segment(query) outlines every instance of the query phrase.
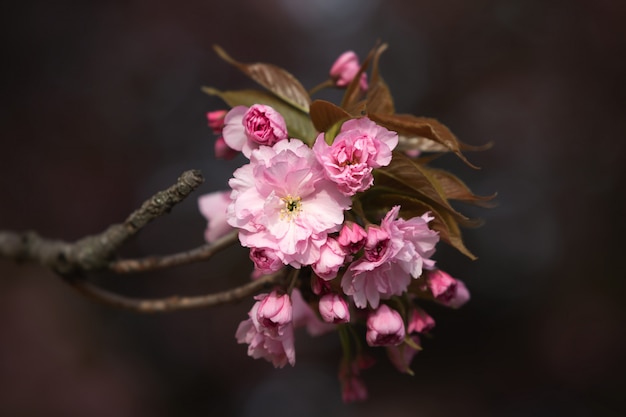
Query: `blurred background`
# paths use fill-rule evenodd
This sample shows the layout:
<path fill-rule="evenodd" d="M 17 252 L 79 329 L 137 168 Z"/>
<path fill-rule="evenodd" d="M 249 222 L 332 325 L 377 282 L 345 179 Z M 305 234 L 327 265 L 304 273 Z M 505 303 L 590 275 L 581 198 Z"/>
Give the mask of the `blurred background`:
<path fill-rule="evenodd" d="M 380 68 L 395 98 L 397 111 L 438 118 L 468 144 L 494 143 L 492 150 L 467 155 L 482 170 L 474 171 L 449 154 L 437 163 L 464 179 L 477 194 L 499 193 L 497 209 L 458 208 L 487 221 L 482 228 L 464 231 L 467 245 L 480 259 L 473 262 L 442 246 L 436 258 L 442 267 L 467 283 L 473 300 L 457 312 L 428 306 L 438 325 L 413 363 L 414 377 L 398 374 L 381 354 L 377 366 L 364 373 L 371 400 L 346 406 L 341 403 L 337 371 L 341 350 L 334 334 L 315 339 L 298 332 L 296 368 L 275 370 L 266 361 L 250 359 L 233 334 L 253 301 L 206 310 L 143 316 L 86 301 L 45 268 L 0 260 L 0 415 L 13 416 L 363 416 L 624 416 L 626 325 L 624 257 L 626 164 L 626 3 L 618 0 L 475 0 L 413 1 L 385 0 L 152 1 L 140 0 L 88 2 L 62 0 L 3 3 L 1 76 L 0 229 L 35 230 L 46 237 L 73 240 L 121 221 L 146 198 L 169 185 L 186 169 L 201 169 L 207 180 L 197 194 L 151 225 L 124 250 L 127 256 L 172 253 L 202 244 L 205 221 L 198 212 L 195 196 L 226 188 L 229 176 L 244 160 L 214 160 L 213 138 L 204 113 L 225 107 L 199 90 L 206 85 L 228 90 L 254 86 L 212 52 L 215 43 L 243 62 L 268 61 L 289 70 L 309 89 L 324 80 L 337 55 L 351 48 L 363 58 L 378 39 L 390 43 Z M 95 281 L 129 295 L 152 297 L 208 293 L 246 282 L 251 268 L 245 249 L 233 248 L 212 261 L 147 275 L 95 277 Z"/>

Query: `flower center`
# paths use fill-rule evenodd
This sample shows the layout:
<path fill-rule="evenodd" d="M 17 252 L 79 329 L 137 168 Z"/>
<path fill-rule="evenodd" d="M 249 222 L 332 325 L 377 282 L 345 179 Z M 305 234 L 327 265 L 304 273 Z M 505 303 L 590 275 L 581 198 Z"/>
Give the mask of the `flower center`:
<path fill-rule="evenodd" d="M 301 210 L 301 197 L 292 197 L 291 195 L 287 195 L 281 199 L 285 204 L 284 208 L 280 209 L 280 216 L 281 220 L 293 221 L 294 217 L 298 217 L 297 216 Z"/>

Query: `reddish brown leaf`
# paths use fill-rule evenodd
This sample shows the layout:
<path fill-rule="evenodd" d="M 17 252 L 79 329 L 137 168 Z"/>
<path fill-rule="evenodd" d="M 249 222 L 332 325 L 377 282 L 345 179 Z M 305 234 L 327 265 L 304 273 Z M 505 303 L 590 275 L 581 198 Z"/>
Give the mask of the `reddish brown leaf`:
<path fill-rule="evenodd" d="M 338 123 L 351 118 L 351 115 L 341 108 L 330 102 L 323 100 L 316 100 L 311 103 L 310 110 L 310 115 L 312 123 L 319 132 L 325 132 Z"/>
<path fill-rule="evenodd" d="M 434 119 L 406 114 L 396 114 L 392 115 L 376 113 L 369 113 L 368 117 L 377 123 L 401 134 L 414 135 L 426 138 L 442 144 L 464 161 L 468 165 L 474 168 L 479 169 L 469 162 L 461 152 L 459 142 L 455 135 L 444 125 Z"/>
<path fill-rule="evenodd" d="M 366 99 L 367 112 L 386 114 L 391 114 L 395 113 L 393 99 L 388 87 L 379 72 L 379 60 L 380 56 L 387 48 L 387 44 L 383 44 L 378 48 L 376 49 L 373 57 L 371 78 L 369 84 Z"/>
<path fill-rule="evenodd" d="M 438 184 L 426 170 L 419 164 L 399 152 L 394 152 L 391 163 L 386 167 L 380 168 L 375 171 L 375 181 L 374 186 L 383 186 L 398 190 L 398 192 L 412 196 L 418 197 L 430 205 L 446 211 L 459 221 L 464 222 L 471 222 L 468 218 L 451 207 L 442 190 L 438 188 Z"/>
<path fill-rule="evenodd" d="M 297 79 L 291 74 L 283 69 L 271 64 L 261 63 L 242 63 L 235 60 L 231 57 L 220 47 L 215 44 L 214 49 L 219 56 L 227 62 L 236 67 L 249 77 L 267 89 L 280 98 L 303 112 L 308 113 L 311 100 L 308 93 Z"/>
<path fill-rule="evenodd" d="M 464 182 L 454 175 L 444 170 L 424 167 L 436 181 L 448 200 L 457 200 L 488 208 L 496 206 L 491 200 L 496 197 L 495 193 L 489 196 L 479 196 L 472 193 L 469 188 Z"/>

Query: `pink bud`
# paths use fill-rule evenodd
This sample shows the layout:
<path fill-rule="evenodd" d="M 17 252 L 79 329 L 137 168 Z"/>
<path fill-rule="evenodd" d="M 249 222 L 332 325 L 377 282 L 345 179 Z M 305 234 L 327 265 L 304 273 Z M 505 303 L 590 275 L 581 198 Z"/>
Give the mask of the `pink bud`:
<path fill-rule="evenodd" d="M 206 115 L 208 122 L 208 126 L 212 129 L 214 133 L 218 134 L 221 133 L 224 126 L 224 118 L 227 113 L 227 110 L 218 110 L 216 111 L 207 112 Z"/>
<path fill-rule="evenodd" d="M 470 299 L 469 291 L 463 282 L 452 277 L 442 270 L 437 269 L 429 272 L 428 271 L 427 278 L 428 285 L 433 295 L 437 301 L 446 306 L 454 308 L 459 308 Z"/>
<path fill-rule="evenodd" d="M 282 115 L 269 106 L 259 104 L 255 104 L 249 108 L 243 117 L 243 123 L 245 132 L 248 138 L 254 142 L 261 145 L 271 146 L 280 140 L 287 138 L 287 129 L 285 121 Z"/>
<path fill-rule="evenodd" d="M 342 323 L 346 323 L 350 321 L 350 314 L 348 305 L 344 298 L 336 294 L 326 294 L 320 298 L 319 307 L 320 314 L 323 320 L 329 323 L 333 323 L 337 324 Z"/>
<path fill-rule="evenodd" d="M 232 159 L 240 153 L 236 151 L 227 145 L 223 137 L 218 137 L 214 144 L 214 150 L 216 158 L 228 160 Z"/>
<path fill-rule="evenodd" d="M 292 304 L 289 295 L 285 294 L 279 296 L 275 290 L 271 293 L 261 300 L 260 304 L 257 311 L 257 319 L 259 324 L 266 329 L 268 334 L 273 335 L 281 335 L 285 326 L 290 325 L 292 321 Z"/>
<path fill-rule="evenodd" d="M 434 319 L 423 310 L 417 307 L 412 310 L 407 328 L 407 331 L 409 334 L 414 332 L 421 333 L 425 333 L 429 331 L 435 327 L 435 323 Z"/>
<path fill-rule="evenodd" d="M 370 314 L 367 320 L 367 327 L 366 340 L 369 346 L 389 346 L 401 344 L 405 336 L 405 330 L 404 323 L 400 314 L 396 311 L 384 304 Z"/>
<path fill-rule="evenodd" d="M 250 253 L 250 258 L 253 262 L 255 266 L 255 270 L 262 274 L 267 274 L 278 271 L 283 267 L 283 263 L 277 255 L 276 251 L 272 249 L 266 248 L 251 248 Z"/>
<path fill-rule="evenodd" d="M 358 72 L 360 68 L 358 57 L 354 51 L 346 51 L 337 58 L 337 59 L 333 64 L 330 70 L 330 75 L 337 87 L 345 87 L 351 82 Z M 361 73 L 360 88 L 364 91 L 368 89 L 367 81 L 367 77 L 365 73 Z"/>
<path fill-rule="evenodd" d="M 314 294 L 319 295 L 324 294 L 330 291 L 331 288 L 330 281 L 325 280 L 316 275 L 312 275 L 311 280 L 311 288 Z"/>
<path fill-rule="evenodd" d="M 366 387 L 362 379 L 355 375 L 351 375 L 342 381 L 342 399 L 344 403 L 349 403 L 359 401 L 365 401 L 368 397 L 368 392 Z"/>
<path fill-rule="evenodd" d="M 337 240 L 342 247 L 349 253 L 353 254 L 359 251 L 364 245 L 366 240 L 367 234 L 363 228 L 359 224 L 352 222 L 346 221 L 343 226 L 340 232 Z"/>
<path fill-rule="evenodd" d="M 343 249 L 340 245 L 337 240 L 331 237 L 328 237 L 325 243 L 320 248 L 320 253 L 319 260 L 312 265 L 314 272 L 323 279 L 330 280 L 336 277 L 339 270 L 343 266 L 345 259 L 345 254 Z"/>

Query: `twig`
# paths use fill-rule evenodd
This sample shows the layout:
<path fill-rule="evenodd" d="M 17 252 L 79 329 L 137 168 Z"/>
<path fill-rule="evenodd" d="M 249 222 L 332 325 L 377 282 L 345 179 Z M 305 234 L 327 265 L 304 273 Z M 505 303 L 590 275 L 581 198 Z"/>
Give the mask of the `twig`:
<path fill-rule="evenodd" d="M 208 259 L 218 252 L 229 246 L 237 241 L 238 233 L 239 232 L 235 231 L 211 243 L 193 249 L 188 251 L 159 257 L 153 256 L 141 259 L 127 259 L 114 261 L 109 264 L 109 268 L 115 272 L 120 273 L 128 273 L 141 272 L 172 267 Z"/>
<path fill-rule="evenodd" d="M 158 299 L 139 299 L 123 296 L 103 289 L 82 279 L 74 279 L 66 276 L 66 281 L 78 291 L 87 297 L 108 305 L 141 313 L 157 313 L 200 308 L 206 308 L 242 300 L 266 288 L 268 289 L 275 285 L 283 284 L 285 273 L 284 269 L 275 273 L 261 277 L 255 281 L 221 292 L 200 296 L 192 296 L 188 297 L 174 296 Z"/>

